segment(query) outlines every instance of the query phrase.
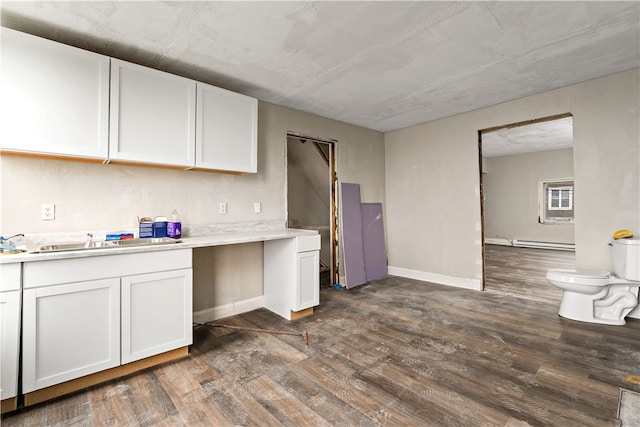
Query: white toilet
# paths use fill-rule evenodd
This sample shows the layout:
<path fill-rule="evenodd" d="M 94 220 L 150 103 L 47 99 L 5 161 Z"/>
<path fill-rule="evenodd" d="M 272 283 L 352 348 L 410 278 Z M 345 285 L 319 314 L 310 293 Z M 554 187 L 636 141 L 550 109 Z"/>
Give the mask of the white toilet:
<path fill-rule="evenodd" d="M 640 238 L 628 238 L 611 241 L 612 273 L 602 271 L 550 269 L 547 273 L 546 278 L 552 285 L 563 290 L 563 294 L 560 305 L 559 315 L 569 319 L 587 322 L 614 325 L 622 325 L 626 323 L 624 319 L 638 304 L 638 294 L 640 286 Z"/>

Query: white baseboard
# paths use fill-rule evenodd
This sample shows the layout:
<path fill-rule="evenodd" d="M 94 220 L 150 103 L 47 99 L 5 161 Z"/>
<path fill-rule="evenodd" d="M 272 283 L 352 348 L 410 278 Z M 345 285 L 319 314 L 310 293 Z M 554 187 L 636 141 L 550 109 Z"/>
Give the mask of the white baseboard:
<path fill-rule="evenodd" d="M 247 312 L 254 310 L 258 308 L 264 307 L 264 297 L 261 296 L 233 303 L 211 308 L 193 313 L 193 323 L 204 323 L 214 321 L 223 318 Z"/>
<path fill-rule="evenodd" d="M 390 266 L 388 268 L 388 274 L 407 278 L 429 282 L 456 287 L 474 290 L 482 290 L 482 285 L 480 279 L 474 279 L 462 278 L 450 276 L 427 272 L 403 268 Z"/>

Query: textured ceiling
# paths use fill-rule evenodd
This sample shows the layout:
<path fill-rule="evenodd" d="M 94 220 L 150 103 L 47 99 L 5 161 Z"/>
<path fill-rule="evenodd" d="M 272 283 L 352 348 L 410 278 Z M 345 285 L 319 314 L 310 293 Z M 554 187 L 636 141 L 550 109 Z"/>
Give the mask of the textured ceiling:
<path fill-rule="evenodd" d="M 2 25 L 217 85 L 269 102 L 381 131 L 395 130 L 637 67 L 640 63 L 640 2 L 508 2 L 147 2 L 13 2 L 1 1 Z"/>
<path fill-rule="evenodd" d="M 573 117 L 566 117 L 559 119 L 535 123 L 516 127 L 504 128 L 489 132 L 482 133 L 482 157 L 493 157 L 513 155 L 545 151 L 573 148 Z"/>

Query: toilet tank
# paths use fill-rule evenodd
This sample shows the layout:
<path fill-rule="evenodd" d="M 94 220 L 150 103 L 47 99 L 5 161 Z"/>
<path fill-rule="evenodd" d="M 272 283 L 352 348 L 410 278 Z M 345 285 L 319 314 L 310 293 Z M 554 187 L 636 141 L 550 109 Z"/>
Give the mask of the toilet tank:
<path fill-rule="evenodd" d="M 633 281 L 640 281 L 640 238 L 628 238 L 624 239 L 612 240 L 612 249 L 611 253 L 612 261 L 612 273 L 618 277 Z"/>

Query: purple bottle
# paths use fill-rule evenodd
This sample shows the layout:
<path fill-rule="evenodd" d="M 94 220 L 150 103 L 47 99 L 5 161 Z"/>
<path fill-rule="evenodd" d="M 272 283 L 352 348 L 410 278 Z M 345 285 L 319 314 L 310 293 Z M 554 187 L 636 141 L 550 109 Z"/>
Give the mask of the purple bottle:
<path fill-rule="evenodd" d="M 179 219 L 179 215 L 176 209 L 173 209 L 171 213 L 170 218 L 168 222 L 167 233 L 168 237 L 177 239 L 181 239 L 181 223 Z"/>

